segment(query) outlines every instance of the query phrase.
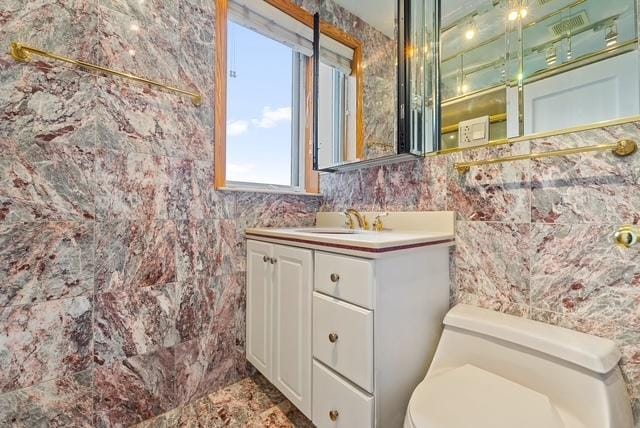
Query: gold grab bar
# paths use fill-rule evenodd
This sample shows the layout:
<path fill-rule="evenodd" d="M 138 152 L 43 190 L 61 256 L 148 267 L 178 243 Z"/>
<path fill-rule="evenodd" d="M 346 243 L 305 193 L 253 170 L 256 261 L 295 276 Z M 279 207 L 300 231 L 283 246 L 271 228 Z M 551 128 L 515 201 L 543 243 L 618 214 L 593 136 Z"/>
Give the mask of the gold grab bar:
<path fill-rule="evenodd" d="M 11 43 L 11 49 L 10 53 L 14 60 L 21 62 L 29 62 L 31 59 L 31 54 L 37 55 L 68 63 L 87 69 L 94 70 L 121 77 L 127 79 L 147 84 L 159 88 L 191 97 L 192 103 L 196 106 L 200 106 L 203 100 L 201 94 L 181 89 L 167 85 L 151 80 L 101 66 L 92 64 L 86 62 L 65 57 L 16 42 Z"/>
<path fill-rule="evenodd" d="M 637 143 L 632 140 L 621 140 L 615 143 L 565 149 L 539 153 L 512 156 L 508 157 L 457 163 L 454 165 L 458 172 L 463 174 L 469 171 L 472 166 L 476 166 L 523 160 L 531 160 L 550 157 L 556 157 L 591 152 L 603 151 L 611 149 L 613 154 L 619 157 L 626 157 L 636 152 L 637 148 Z"/>

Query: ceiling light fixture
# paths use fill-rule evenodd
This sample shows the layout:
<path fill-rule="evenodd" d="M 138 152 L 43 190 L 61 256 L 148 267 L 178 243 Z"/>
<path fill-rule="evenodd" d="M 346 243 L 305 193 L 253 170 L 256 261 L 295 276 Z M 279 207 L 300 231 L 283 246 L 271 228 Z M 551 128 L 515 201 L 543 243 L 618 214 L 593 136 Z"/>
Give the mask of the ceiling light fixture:
<path fill-rule="evenodd" d="M 528 14 L 528 9 L 525 0 L 520 1 L 514 1 L 511 3 L 509 11 L 507 17 L 509 21 L 515 21 L 519 19 L 525 19 Z"/>

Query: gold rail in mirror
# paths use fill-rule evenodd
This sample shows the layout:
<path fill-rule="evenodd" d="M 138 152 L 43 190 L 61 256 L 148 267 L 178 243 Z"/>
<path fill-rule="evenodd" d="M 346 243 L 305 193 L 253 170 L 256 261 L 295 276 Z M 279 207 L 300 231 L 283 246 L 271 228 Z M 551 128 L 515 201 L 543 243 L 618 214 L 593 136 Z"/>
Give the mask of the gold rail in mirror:
<path fill-rule="evenodd" d="M 463 174 L 469 171 L 471 167 L 485 165 L 524 160 L 531 160 L 550 157 L 556 157 L 591 152 L 597 152 L 611 150 L 613 154 L 619 157 L 625 157 L 637 152 L 637 143 L 632 140 L 621 140 L 615 143 L 565 149 L 539 153 L 510 156 L 508 157 L 457 163 L 454 165 L 458 172 Z"/>
<path fill-rule="evenodd" d="M 112 75 L 142 83 L 161 89 L 191 97 L 192 103 L 196 106 L 201 105 L 203 100 L 202 95 L 199 93 L 185 90 L 171 86 L 155 81 L 141 77 L 136 76 L 125 72 L 115 70 L 101 66 L 92 64 L 86 62 L 65 57 L 16 42 L 12 42 L 10 53 L 14 60 L 21 62 L 30 62 L 32 54 L 71 64 L 79 67 Z"/>

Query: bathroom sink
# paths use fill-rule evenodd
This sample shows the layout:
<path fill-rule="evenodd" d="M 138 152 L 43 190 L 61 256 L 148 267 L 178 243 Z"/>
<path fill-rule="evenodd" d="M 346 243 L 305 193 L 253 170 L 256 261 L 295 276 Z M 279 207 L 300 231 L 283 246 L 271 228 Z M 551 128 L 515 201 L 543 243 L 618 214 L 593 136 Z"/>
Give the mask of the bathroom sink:
<path fill-rule="evenodd" d="M 324 234 L 354 234 L 361 233 L 361 230 L 341 228 L 317 227 L 309 227 L 311 228 L 296 229 L 297 232 L 307 233 Z"/>

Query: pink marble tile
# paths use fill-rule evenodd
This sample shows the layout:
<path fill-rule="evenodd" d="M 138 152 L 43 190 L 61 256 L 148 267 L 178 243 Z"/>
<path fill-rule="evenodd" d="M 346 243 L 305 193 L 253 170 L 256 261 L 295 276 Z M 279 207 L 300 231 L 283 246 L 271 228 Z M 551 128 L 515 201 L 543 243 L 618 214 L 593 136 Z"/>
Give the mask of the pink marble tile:
<path fill-rule="evenodd" d="M 169 162 L 169 175 L 168 216 L 173 219 L 190 219 L 233 218 L 235 214 L 235 194 L 228 192 L 214 192 L 213 185 L 214 168 L 211 161 L 180 160 L 171 158 Z"/>
<path fill-rule="evenodd" d="M 476 295 L 469 292 L 456 290 L 453 296 L 452 305 L 459 304 L 466 304 L 515 316 L 527 318 L 530 312 L 529 306 L 525 303 L 514 303 L 486 294 Z"/>
<path fill-rule="evenodd" d="M 94 340 L 94 360 L 99 364 L 109 364 L 122 359 L 155 351 L 162 348 L 170 347 L 180 342 L 179 334 L 177 329 L 178 305 L 177 284 L 167 284 L 163 286 L 142 288 L 134 292 L 114 292 L 97 294 L 95 300 L 95 317 L 93 330 Z"/>
<path fill-rule="evenodd" d="M 0 6 L 0 51 L 4 53 L 9 51 L 9 43 L 17 41 L 63 55 L 80 58 L 90 62 L 95 62 L 97 39 L 97 22 L 94 2 L 87 0 L 70 0 L 62 2 L 54 2 L 46 0 L 31 0 L 27 2 L 20 0 L 4 0 Z"/>
<path fill-rule="evenodd" d="M 17 141 L 0 139 L 0 211 L 0 221 L 21 221 L 44 220 L 59 221 L 90 220 L 95 218 L 95 210 L 93 201 L 95 193 L 95 180 L 92 173 L 94 166 L 94 154 L 93 149 L 67 144 L 37 142 L 24 149 Z"/>
<path fill-rule="evenodd" d="M 245 263 L 244 258 L 238 257 L 242 248 L 242 244 L 239 240 L 238 227 L 236 221 L 222 219 L 220 220 L 213 220 L 213 233 L 214 239 L 212 243 L 214 254 L 214 258 L 210 261 L 213 265 L 215 276 L 230 275 L 245 269 Z"/>
<path fill-rule="evenodd" d="M 412 211 L 417 209 L 421 196 L 423 173 L 423 163 L 421 159 L 417 159 L 412 161 L 398 163 L 384 166 L 382 170 L 385 177 L 385 181 L 382 189 L 384 192 L 384 209 L 391 211 Z"/>
<path fill-rule="evenodd" d="M 359 170 L 339 173 L 335 173 L 330 177 L 321 176 L 321 190 L 324 196 L 324 200 L 323 211 L 340 211 L 349 208 L 354 208 L 364 211 L 382 211 L 386 205 L 385 178 L 385 172 L 383 167 L 372 167 Z"/>
<path fill-rule="evenodd" d="M 244 192 L 237 192 L 237 200 L 236 204 L 237 216 L 242 219 L 243 224 L 247 227 L 278 227 L 280 221 L 283 214 L 283 201 L 289 196 L 285 195 L 266 193 Z"/>
<path fill-rule="evenodd" d="M 93 380 L 92 371 L 85 371 L 75 375 L 59 378 L 30 387 L 0 395 L 0 425 L 9 427 L 22 428 L 29 428 L 39 426 L 62 427 L 93 427 Z"/>
<path fill-rule="evenodd" d="M 90 298 L 83 296 L 30 305 L 7 307 L 0 310 L 0 392 L 5 392 L 25 387 L 86 370 L 91 366 L 91 355 L 92 343 L 91 339 L 92 303 Z"/>
<path fill-rule="evenodd" d="M 211 109 L 204 105 L 200 107 L 193 106 L 190 98 L 160 91 L 141 84 L 120 81 L 100 76 L 97 80 L 97 95 L 95 116 L 97 121 L 97 137 L 96 144 L 100 147 L 128 152 L 142 153 L 174 157 L 182 159 L 213 160 L 213 115 Z"/>
<path fill-rule="evenodd" d="M 612 238 L 617 226 L 580 224 L 568 225 L 547 225 L 537 224 L 532 227 L 532 244 L 531 303 L 534 308 L 562 313 L 570 313 L 580 317 L 598 317 L 629 326 L 640 328 L 640 257 L 635 251 L 626 251 L 616 246 Z"/>
<path fill-rule="evenodd" d="M 170 84 L 177 81 L 180 43 L 180 28 L 178 2 L 161 2 L 157 1 L 140 3 L 131 1 L 122 2 L 118 1 L 112 3 L 120 3 L 115 7 L 110 7 L 109 2 L 100 2 L 108 6 L 98 5 L 99 62 L 104 66 L 125 71 L 130 73 L 154 80 L 164 81 Z"/>
<path fill-rule="evenodd" d="M 456 274 L 455 281 L 458 291 L 461 295 L 470 294 L 499 307 L 509 307 L 513 305 L 527 305 L 529 301 L 529 277 L 530 273 L 529 252 L 530 228 L 528 224 L 494 223 L 458 221 L 457 230 L 455 257 Z"/>
<path fill-rule="evenodd" d="M 38 157 L 33 151 L 44 144 L 64 143 L 84 147 L 92 147 L 95 142 L 95 119 L 93 113 L 96 104 L 94 77 L 82 71 L 64 66 L 50 60 L 46 61 L 37 57 L 27 64 L 14 62 L 10 57 L 2 54 L 0 58 L 0 71 L 3 75 L 0 79 L 0 118 L 2 125 L 0 129 L 0 139 L 6 138 L 16 142 L 21 150 L 29 151 Z M 7 153 L 1 153 L 0 158 L 5 157 Z"/>
<path fill-rule="evenodd" d="M 302 196 L 288 195 L 282 198 L 281 205 L 282 213 L 279 217 L 278 227 L 302 227 L 313 226 L 315 223 L 315 217 L 319 209 L 323 198 L 316 196 Z"/>
<path fill-rule="evenodd" d="M 153 353 L 134 357 L 108 365 L 97 367 L 95 371 L 95 410 L 96 414 L 95 427 L 127 426 L 138 423 L 163 413 L 175 407 L 175 391 L 174 354 L 173 349 L 163 349 Z"/>
<path fill-rule="evenodd" d="M 95 203 L 97 218 L 102 221 L 109 221 L 121 219 L 142 219 L 147 218 L 164 219 L 168 218 L 169 180 L 169 166 L 167 158 L 143 154 L 118 152 L 100 149 L 97 153 L 95 174 L 97 187 Z"/>
<path fill-rule="evenodd" d="M 36 223 L 22 223 L 0 224 L 0 306 L 26 304 L 90 294 L 93 292 L 94 249 L 94 224 L 90 222 L 83 223 L 67 222 L 40 222 Z"/>
<path fill-rule="evenodd" d="M 549 158 L 532 161 L 531 165 L 532 195 L 532 219 L 537 222 L 568 224 L 582 222 L 623 223 L 640 223 L 640 215 L 637 208 L 640 204 L 640 159 L 636 156 L 619 158 L 609 153 L 590 154 Z M 598 129 L 531 141 L 532 150 L 536 152 L 609 143 L 613 143 L 622 138 L 630 138 L 637 141 L 640 136 L 640 129 L 636 123 L 632 123 L 603 129 Z"/>
<path fill-rule="evenodd" d="M 221 255 L 217 254 L 215 248 L 215 243 L 220 240 L 219 231 L 215 226 L 213 220 L 199 220 L 195 221 L 176 221 L 177 233 L 177 244 L 175 249 L 176 259 L 176 271 L 178 280 L 183 281 L 195 277 L 203 277 L 208 278 L 214 276 L 219 265 L 216 261 Z"/>
<path fill-rule="evenodd" d="M 422 162 L 422 168 L 419 186 L 419 192 L 417 210 L 424 211 L 438 211 L 447 209 L 447 178 L 448 156 L 434 156 L 432 157 L 426 157 Z"/>
<path fill-rule="evenodd" d="M 493 148 L 486 148 L 456 153 L 449 155 L 447 209 L 458 211 L 458 218 L 470 221 L 497 221 L 523 223 L 530 221 L 529 169 L 527 161 L 522 161 L 473 167 L 465 174 L 460 174 L 454 167 L 456 162 L 488 159 L 528 153 L 529 148 L 527 143 L 519 143 L 513 146 L 504 146 Z"/>
<path fill-rule="evenodd" d="M 181 344 L 176 347 L 176 365 L 177 399 L 180 404 L 187 404 L 212 392 L 218 390 L 238 381 L 242 378 L 243 373 L 237 371 L 235 359 L 233 338 L 224 332 L 202 337 Z"/>
<path fill-rule="evenodd" d="M 215 332 L 214 328 L 216 316 L 214 309 L 219 299 L 225 298 L 216 291 L 216 283 L 215 279 L 200 277 L 176 284 L 177 317 L 176 322 L 176 327 L 181 342 L 207 336 Z"/>
<path fill-rule="evenodd" d="M 138 288 L 173 282 L 177 280 L 176 253 L 177 234 L 176 225 L 173 221 L 153 220 L 145 221 L 129 221 L 99 222 L 96 226 L 96 259 L 95 282 L 97 292 L 118 291 L 132 291 Z"/>

